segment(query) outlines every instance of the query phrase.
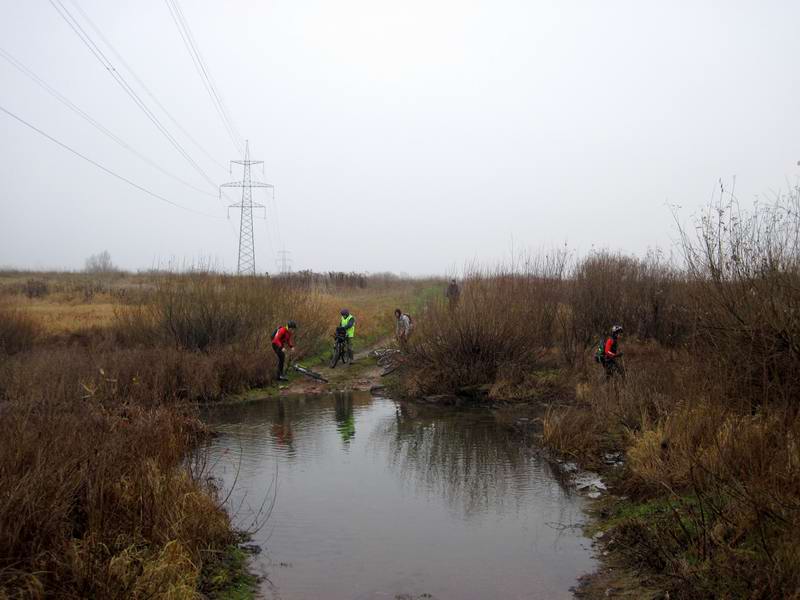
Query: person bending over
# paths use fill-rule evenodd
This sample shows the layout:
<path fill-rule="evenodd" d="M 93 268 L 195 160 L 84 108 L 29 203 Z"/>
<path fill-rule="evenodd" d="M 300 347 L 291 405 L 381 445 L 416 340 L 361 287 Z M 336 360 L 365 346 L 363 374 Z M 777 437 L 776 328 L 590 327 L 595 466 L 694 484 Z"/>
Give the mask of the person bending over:
<path fill-rule="evenodd" d="M 272 338 L 272 348 L 276 355 L 278 361 L 277 372 L 277 379 L 280 381 L 289 381 L 284 373 L 286 353 L 294 350 L 293 335 L 297 325 L 295 321 L 289 320 L 287 324 L 278 328 Z"/>

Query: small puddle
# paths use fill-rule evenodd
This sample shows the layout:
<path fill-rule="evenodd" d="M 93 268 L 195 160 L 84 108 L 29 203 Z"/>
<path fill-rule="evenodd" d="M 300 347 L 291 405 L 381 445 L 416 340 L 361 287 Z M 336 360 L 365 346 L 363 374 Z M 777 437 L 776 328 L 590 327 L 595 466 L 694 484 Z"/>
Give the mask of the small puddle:
<path fill-rule="evenodd" d="M 277 492 L 273 511 L 253 541 L 265 549 L 254 557 L 254 570 L 263 577 L 263 597 L 278 599 L 476 599 L 499 598 L 555 600 L 569 598 L 578 576 L 594 569 L 589 542 L 581 533 L 583 499 L 560 486 L 548 464 L 529 452 L 520 438 L 497 423 L 488 409 L 455 410 L 404 404 L 356 392 L 316 396 L 297 396 L 212 408 L 204 417 L 221 435 L 211 442 L 207 459 L 226 490 L 237 480 L 228 504 L 238 526 L 248 528 L 271 496 L 277 473 Z"/>

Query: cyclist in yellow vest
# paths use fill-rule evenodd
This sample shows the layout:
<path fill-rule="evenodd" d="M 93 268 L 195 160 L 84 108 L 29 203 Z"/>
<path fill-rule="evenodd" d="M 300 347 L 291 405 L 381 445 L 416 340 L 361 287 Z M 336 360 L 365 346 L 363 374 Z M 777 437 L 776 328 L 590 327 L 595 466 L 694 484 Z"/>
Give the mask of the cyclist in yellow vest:
<path fill-rule="evenodd" d="M 347 333 L 346 341 L 348 354 L 351 361 L 353 360 L 353 339 L 355 336 L 355 328 L 356 320 L 354 315 L 350 314 L 349 309 L 343 308 L 340 313 L 341 315 L 340 327 L 344 328 Z"/>

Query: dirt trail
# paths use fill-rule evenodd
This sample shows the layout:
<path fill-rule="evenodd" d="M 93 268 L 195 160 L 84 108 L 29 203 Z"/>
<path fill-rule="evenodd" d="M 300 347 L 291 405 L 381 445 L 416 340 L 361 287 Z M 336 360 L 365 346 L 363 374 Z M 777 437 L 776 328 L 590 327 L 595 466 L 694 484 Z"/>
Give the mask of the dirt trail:
<path fill-rule="evenodd" d="M 322 375 L 330 383 L 324 383 L 290 370 L 291 381 L 279 387 L 279 395 L 302 394 L 319 394 L 340 391 L 368 391 L 375 386 L 381 385 L 381 369 L 369 353 L 376 348 L 388 347 L 392 338 L 385 338 L 366 348 L 355 353 L 353 362 L 345 365 L 340 363 L 332 370 L 326 361 L 318 364 L 301 364 Z"/>

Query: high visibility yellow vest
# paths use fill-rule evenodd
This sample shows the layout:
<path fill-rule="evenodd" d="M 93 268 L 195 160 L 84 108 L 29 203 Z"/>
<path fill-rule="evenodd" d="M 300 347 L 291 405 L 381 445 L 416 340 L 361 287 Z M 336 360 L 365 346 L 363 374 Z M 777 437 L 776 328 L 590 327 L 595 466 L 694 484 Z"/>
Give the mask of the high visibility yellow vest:
<path fill-rule="evenodd" d="M 352 314 L 347 317 L 341 317 L 340 327 L 346 327 L 350 320 L 354 318 Z M 355 334 L 355 324 L 352 325 L 354 326 L 347 330 L 347 337 L 353 338 Z"/>

